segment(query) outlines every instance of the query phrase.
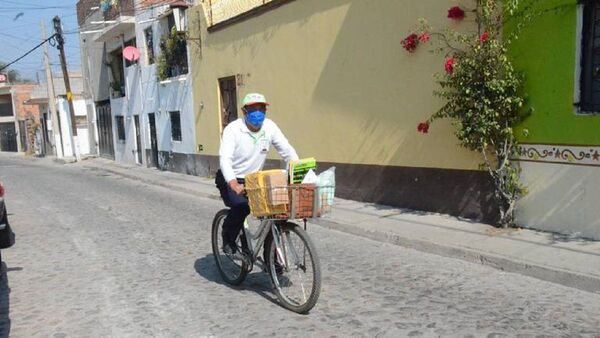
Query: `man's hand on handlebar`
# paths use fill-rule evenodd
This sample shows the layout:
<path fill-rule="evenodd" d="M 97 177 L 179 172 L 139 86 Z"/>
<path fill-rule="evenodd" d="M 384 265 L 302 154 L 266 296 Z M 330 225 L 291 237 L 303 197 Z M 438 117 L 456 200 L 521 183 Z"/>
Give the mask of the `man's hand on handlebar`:
<path fill-rule="evenodd" d="M 229 187 L 238 195 L 242 195 L 244 192 L 244 185 L 241 184 L 236 181 L 235 179 L 228 182 Z"/>

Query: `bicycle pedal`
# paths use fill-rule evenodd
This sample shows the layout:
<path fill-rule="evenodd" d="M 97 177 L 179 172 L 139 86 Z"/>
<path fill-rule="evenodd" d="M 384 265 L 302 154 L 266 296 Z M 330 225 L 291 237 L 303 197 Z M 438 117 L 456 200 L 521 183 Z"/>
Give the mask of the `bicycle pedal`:
<path fill-rule="evenodd" d="M 253 269 L 253 262 L 248 255 L 244 254 L 243 253 L 242 258 L 243 262 L 246 267 L 246 271 L 249 272 L 251 272 Z"/>

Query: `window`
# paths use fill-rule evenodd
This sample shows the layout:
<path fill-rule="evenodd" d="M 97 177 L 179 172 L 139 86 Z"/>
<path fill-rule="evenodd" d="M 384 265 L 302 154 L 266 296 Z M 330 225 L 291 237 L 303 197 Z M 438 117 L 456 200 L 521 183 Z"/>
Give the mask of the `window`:
<path fill-rule="evenodd" d="M 2 95 L 4 96 L 0 96 L 0 116 L 6 117 L 7 116 L 13 116 L 13 112 L 12 99 L 11 95 Z"/>
<path fill-rule="evenodd" d="M 600 2 L 592 0 L 584 0 L 583 3 L 584 8 L 582 38 L 581 73 L 580 110 L 583 112 L 600 112 Z"/>
<path fill-rule="evenodd" d="M 175 141 L 182 141 L 181 124 L 180 116 L 180 112 L 176 111 L 174 112 L 170 112 L 171 130 L 172 140 Z"/>
<path fill-rule="evenodd" d="M 159 79 L 164 80 L 168 78 L 174 77 L 188 73 L 187 43 L 184 34 L 176 32 L 173 14 L 171 14 L 162 21 L 163 32 L 164 32 L 160 40 L 160 55 L 157 60 L 158 75 Z"/>
<path fill-rule="evenodd" d="M 150 27 L 144 30 L 144 31 L 146 46 L 146 56 L 147 64 L 150 65 L 154 63 L 154 51 L 153 36 L 153 32 L 152 27 Z"/>
<path fill-rule="evenodd" d="M 0 103 L 0 116 L 13 116 L 13 110 L 12 103 L 8 102 L 10 103 Z"/>
<path fill-rule="evenodd" d="M 110 70 L 111 76 L 110 88 L 111 90 L 111 98 L 119 98 L 125 96 L 125 82 L 123 64 L 123 60 L 122 49 L 120 48 L 110 53 L 108 66 Z"/>
<path fill-rule="evenodd" d="M 124 117 L 122 116 L 115 116 L 117 128 L 118 140 L 120 141 L 124 141 L 126 140 L 125 127 Z"/>
<path fill-rule="evenodd" d="M 174 14 L 169 14 L 167 18 L 167 24 L 168 32 L 171 32 L 175 26 L 175 21 Z"/>

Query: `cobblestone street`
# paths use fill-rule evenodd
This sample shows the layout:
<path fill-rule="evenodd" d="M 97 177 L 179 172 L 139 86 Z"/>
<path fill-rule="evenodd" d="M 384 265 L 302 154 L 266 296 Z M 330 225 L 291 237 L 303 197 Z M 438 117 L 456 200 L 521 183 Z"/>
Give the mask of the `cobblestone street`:
<path fill-rule="evenodd" d="M 323 273 L 323 289 L 318 304 L 309 315 L 297 315 L 278 306 L 267 276 L 256 269 L 239 289 L 222 284 L 211 253 L 210 228 L 213 215 L 223 206 L 218 201 L 197 197 L 75 166 L 61 166 L 46 161 L 0 157 L 0 179 L 6 186 L 6 200 L 11 224 L 17 236 L 17 246 L 3 251 L 2 282 L 0 286 L 0 308 L 3 336 L 26 337 L 129 337 L 152 336 L 164 337 L 295 336 L 344 337 L 352 336 L 385 337 L 421 336 L 426 337 L 514 337 L 567 336 L 600 337 L 600 294 L 589 293 L 488 267 L 419 252 L 309 225 L 309 232 L 320 254 Z"/>

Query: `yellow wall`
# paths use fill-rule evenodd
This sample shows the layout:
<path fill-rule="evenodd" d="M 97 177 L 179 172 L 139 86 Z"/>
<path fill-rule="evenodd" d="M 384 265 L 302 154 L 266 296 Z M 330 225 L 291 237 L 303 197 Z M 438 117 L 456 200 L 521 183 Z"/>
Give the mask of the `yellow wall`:
<path fill-rule="evenodd" d="M 435 28 L 469 24 L 450 22 L 446 17 L 448 8 L 462 2 L 458 1 L 340 0 L 297 0 L 270 11 L 211 33 L 206 30 L 208 12 L 201 5 L 190 9 L 189 18 L 192 38 L 202 38 L 190 42 L 192 57 L 197 143 L 203 146 L 202 155 L 217 155 L 220 140 L 218 78 L 243 74 L 243 86 L 238 87 L 238 99 L 249 92 L 262 92 L 271 103 L 268 114 L 281 128 L 302 157 L 314 156 L 320 161 L 348 163 L 465 169 L 476 169 L 480 160 L 477 155 L 460 148 L 449 121 L 437 121 L 426 135 L 417 133 L 416 126 L 440 107 L 441 102 L 431 94 L 436 87 L 432 74 L 443 70 L 443 56 L 429 53 L 430 48 L 424 45 L 411 55 L 401 47 L 400 40 L 416 27 L 418 17 L 427 17 Z M 462 4 L 469 6 L 470 1 L 464 0 Z"/>

